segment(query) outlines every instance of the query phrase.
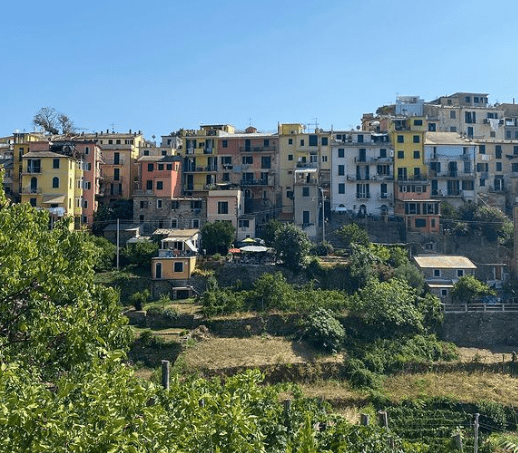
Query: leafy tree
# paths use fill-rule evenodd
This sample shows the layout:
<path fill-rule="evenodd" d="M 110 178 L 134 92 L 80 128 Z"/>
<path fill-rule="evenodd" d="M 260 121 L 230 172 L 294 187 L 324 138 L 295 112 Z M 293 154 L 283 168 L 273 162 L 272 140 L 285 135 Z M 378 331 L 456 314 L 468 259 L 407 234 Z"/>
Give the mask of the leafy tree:
<path fill-rule="evenodd" d="M 295 271 L 300 269 L 304 264 L 305 260 L 310 248 L 310 242 L 306 232 L 294 224 L 284 224 L 277 232 L 275 237 L 274 248 L 276 252 L 276 259 L 281 260 L 286 267 Z"/>
<path fill-rule="evenodd" d="M 40 127 L 46 132 L 50 134 L 56 134 L 60 133 L 65 134 L 70 134 L 75 133 L 75 128 L 73 122 L 67 114 L 57 112 L 54 108 L 48 107 L 43 107 L 37 112 L 33 118 L 33 124 L 38 127 Z"/>
<path fill-rule="evenodd" d="M 357 245 L 367 246 L 370 242 L 368 234 L 365 230 L 354 223 L 350 223 L 340 228 L 337 232 L 345 244 L 345 247 L 348 248 L 353 244 L 359 244 Z"/>
<path fill-rule="evenodd" d="M 507 231 L 504 225 L 511 223 L 507 217 L 498 208 L 487 206 L 480 206 L 475 213 L 474 218 L 477 222 L 477 226 L 481 230 L 484 237 L 490 241 L 495 241 L 500 238 L 504 237 L 504 241 L 508 239 L 507 236 L 512 229 L 507 228 Z"/>
<path fill-rule="evenodd" d="M 206 249 L 208 254 L 220 253 L 225 255 L 235 238 L 235 227 L 229 222 L 213 222 L 213 223 L 205 223 L 201 229 L 202 243 L 203 248 Z"/>
<path fill-rule="evenodd" d="M 47 375 L 64 370 L 69 370 L 79 364 L 91 361 L 101 349 L 106 350 L 125 347 L 131 339 L 129 328 L 125 327 L 127 320 L 121 316 L 116 292 L 112 289 L 95 285 L 93 266 L 96 251 L 86 234 L 79 232 L 70 232 L 66 223 L 57 224 L 53 230 L 48 229 L 49 219 L 47 211 L 38 211 L 27 204 L 8 204 L 2 191 L 0 197 L 0 287 L 0 361 L 4 361 L 37 366 Z"/>
<path fill-rule="evenodd" d="M 414 265 L 409 262 L 396 268 L 394 272 L 395 277 L 405 281 L 412 287 L 416 290 L 416 294 L 420 294 L 423 292 L 425 283 L 425 278 L 422 272 Z"/>
<path fill-rule="evenodd" d="M 101 234 L 103 229 L 108 225 L 114 223 L 117 219 L 122 220 L 133 220 L 133 203 L 131 200 L 119 199 L 106 205 L 101 206 L 94 215 L 94 223 L 93 232 L 96 234 Z"/>
<path fill-rule="evenodd" d="M 262 229 L 261 236 L 264 240 L 266 245 L 270 247 L 274 245 L 276 233 L 282 228 L 283 224 L 279 221 L 275 219 L 271 219 Z"/>
<path fill-rule="evenodd" d="M 120 255 L 124 262 L 124 263 L 134 265 L 141 268 L 150 268 L 152 257 L 156 256 L 159 246 L 156 242 L 145 240 L 141 240 L 133 243 L 129 243 L 120 251 Z"/>
<path fill-rule="evenodd" d="M 316 347 L 316 348 L 331 352 L 337 352 L 342 349 L 345 336 L 345 331 L 343 327 L 330 311 L 319 307 L 315 312 L 308 317 L 304 325 L 304 338 Z"/>
<path fill-rule="evenodd" d="M 263 311 L 274 308 L 281 309 L 285 309 L 293 306 L 296 299 L 295 291 L 291 285 L 287 283 L 286 279 L 280 271 L 273 274 L 265 273 L 255 281 L 253 289 L 249 295 L 249 302 L 254 310 Z"/>
<path fill-rule="evenodd" d="M 116 254 L 116 246 L 104 237 L 95 236 L 85 233 L 93 244 L 95 253 L 94 258 L 94 269 L 97 271 L 106 271 L 112 269 L 113 267 Z"/>
<path fill-rule="evenodd" d="M 477 299 L 485 295 L 494 295 L 495 291 L 491 289 L 488 285 L 482 282 L 472 275 L 468 275 L 460 278 L 454 285 L 451 291 L 452 298 L 457 301 L 461 302 L 472 303 Z"/>
<path fill-rule="evenodd" d="M 377 267 L 381 261 L 379 257 L 371 247 L 360 245 L 352 242 L 351 247 L 351 254 L 349 258 L 349 265 L 348 269 L 349 275 L 349 291 L 352 293 L 366 285 L 368 281 L 377 276 Z"/>
<path fill-rule="evenodd" d="M 380 282 L 375 279 L 371 279 L 364 288 L 360 290 L 352 306 L 352 313 L 361 317 L 363 322 L 379 335 L 384 336 L 396 336 L 408 333 L 419 333 L 425 331 L 424 314 L 417 306 L 415 292 L 405 281 L 396 278 L 386 282 Z"/>

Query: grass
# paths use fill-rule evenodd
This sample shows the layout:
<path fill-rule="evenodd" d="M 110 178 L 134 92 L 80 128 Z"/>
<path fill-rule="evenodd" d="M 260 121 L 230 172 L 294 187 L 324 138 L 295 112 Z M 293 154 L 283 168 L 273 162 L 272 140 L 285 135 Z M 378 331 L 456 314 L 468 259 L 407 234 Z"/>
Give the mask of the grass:
<path fill-rule="evenodd" d="M 164 304 L 158 301 L 149 302 L 144 305 L 144 310 L 155 307 L 156 308 L 169 308 L 173 309 L 180 314 L 185 314 L 192 315 L 201 313 L 201 306 L 194 303 L 195 299 L 191 297 L 190 299 L 178 300 L 172 300 L 168 303 Z"/>

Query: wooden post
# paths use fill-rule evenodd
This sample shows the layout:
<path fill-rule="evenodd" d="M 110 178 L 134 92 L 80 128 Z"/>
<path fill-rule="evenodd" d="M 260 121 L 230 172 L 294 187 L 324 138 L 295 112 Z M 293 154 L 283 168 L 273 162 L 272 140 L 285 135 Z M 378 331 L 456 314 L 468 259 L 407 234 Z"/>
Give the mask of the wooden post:
<path fill-rule="evenodd" d="M 458 433 L 454 435 L 453 436 L 455 440 L 455 445 L 457 449 L 458 450 L 462 452 L 463 450 L 462 438 L 460 433 Z"/>
<path fill-rule="evenodd" d="M 162 366 L 162 385 L 165 390 L 169 390 L 169 368 L 170 362 L 166 360 L 161 360 Z"/>
<path fill-rule="evenodd" d="M 378 419 L 380 426 L 384 427 L 388 429 L 388 415 L 386 411 L 378 411 L 377 416 L 378 414 Z"/>
<path fill-rule="evenodd" d="M 474 453 L 478 453 L 478 444 L 479 424 L 479 413 L 475 413 L 474 430 Z"/>
<path fill-rule="evenodd" d="M 370 425 L 369 424 L 369 415 L 367 414 L 363 414 L 362 412 L 361 417 L 361 425 L 366 426 Z"/>

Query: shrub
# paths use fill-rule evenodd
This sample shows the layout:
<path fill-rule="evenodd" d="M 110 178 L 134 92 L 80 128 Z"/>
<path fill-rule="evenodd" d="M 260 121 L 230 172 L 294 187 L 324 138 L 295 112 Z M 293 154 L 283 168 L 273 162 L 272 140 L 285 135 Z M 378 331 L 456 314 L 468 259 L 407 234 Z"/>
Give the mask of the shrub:
<path fill-rule="evenodd" d="M 146 290 L 136 292 L 130 296 L 130 301 L 137 311 L 139 311 L 143 309 L 143 305 L 148 302 L 150 296 L 150 292 L 148 289 L 144 289 Z"/>
<path fill-rule="evenodd" d="M 312 316 L 311 314 L 306 320 L 304 328 L 304 338 L 317 348 L 326 351 L 336 352 L 342 349 L 346 334 L 344 328 L 337 319 L 333 317 L 332 313 L 328 310 L 319 307 Z"/>

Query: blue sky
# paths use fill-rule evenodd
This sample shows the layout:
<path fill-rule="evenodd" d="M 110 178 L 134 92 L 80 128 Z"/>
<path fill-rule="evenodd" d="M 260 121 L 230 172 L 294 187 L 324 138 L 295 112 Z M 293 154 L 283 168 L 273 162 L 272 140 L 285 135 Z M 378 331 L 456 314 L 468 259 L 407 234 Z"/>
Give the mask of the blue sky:
<path fill-rule="evenodd" d="M 32 130 L 32 117 L 41 107 L 50 106 L 71 116 L 77 126 L 88 131 L 111 129 L 118 131 L 141 130 L 148 139 L 182 128 L 196 128 L 199 124 L 229 123 L 241 129 L 251 124 L 263 131 L 276 130 L 277 122 L 319 123 L 319 127 L 341 129 L 358 126 L 362 114 L 394 101 L 397 95 L 418 95 L 427 100 L 459 91 L 489 92 L 491 102 L 509 102 L 518 97 L 516 48 L 518 23 L 518 2 L 508 0 L 493 3 L 486 0 L 434 1 L 327 0 L 320 2 L 303 0 L 221 1 L 190 0 L 148 1 L 93 0 L 89 2 L 39 1 L 10 2 L 3 6 L 3 20 L 0 28 L 1 72 L 0 135 L 8 135 L 15 130 Z"/>

